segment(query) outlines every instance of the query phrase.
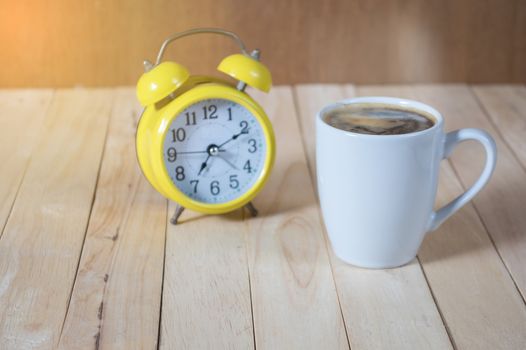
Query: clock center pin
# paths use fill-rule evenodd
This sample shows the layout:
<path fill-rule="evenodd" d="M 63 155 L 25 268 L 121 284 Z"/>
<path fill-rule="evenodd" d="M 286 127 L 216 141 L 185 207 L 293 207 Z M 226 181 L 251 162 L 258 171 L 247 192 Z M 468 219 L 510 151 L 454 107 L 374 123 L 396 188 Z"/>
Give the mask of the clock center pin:
<path fill-rule="evenodd" d="M 220 150 L 218 146 L 214 144 L 212 144 L 208 146 L 207 151 L 210 156 L 217 156 L 219 154 Z"/>

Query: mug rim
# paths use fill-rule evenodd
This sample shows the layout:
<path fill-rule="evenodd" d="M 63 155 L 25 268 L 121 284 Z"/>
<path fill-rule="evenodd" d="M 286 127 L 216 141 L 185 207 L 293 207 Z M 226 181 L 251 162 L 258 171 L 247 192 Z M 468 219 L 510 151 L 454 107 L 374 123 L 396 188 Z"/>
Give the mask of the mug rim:
<path fill-rule="evenodd" d="M 438 129 L 442 129 L 443 123 L 443 118 L 440 112 L 434 108 L 424 103 L 417 101 L 403 98 L 380 96 L 366 96 L 362 97 L 348 98 L 324 106 L 317 114 L 317 119 L 325 126 L 353 137 L 376 138 L 386 139 L 389 138 L 408 138 L 435 132 Z M 335 127 L 329 124 L 322 117 L 330 111 L 338 108 L 344 106 L 358 103 L 378 103 L 402 107 L 409 107 L 418 111 L 419 110 L 425 113 L 429 114 L 435 118 L 435 122 L 432 127 L 419 131 L 401 134 L 384 135 L 370 134 L 363 134 L 355 132 L 343 130 Z"/>

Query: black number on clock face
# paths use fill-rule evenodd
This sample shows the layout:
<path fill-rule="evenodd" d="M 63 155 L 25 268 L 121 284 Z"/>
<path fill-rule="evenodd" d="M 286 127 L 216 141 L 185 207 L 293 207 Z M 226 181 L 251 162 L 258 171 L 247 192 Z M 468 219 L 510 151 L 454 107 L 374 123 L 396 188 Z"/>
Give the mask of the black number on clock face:
<path fill-rule="evenodd" d="M 246 108 L 241 105 L 225 99 L 209 99 L 201 101 L 189 106 L 179 115 L 174 118 L 168 126 L 169 136 L 164 140 L 163 147 L 164 164 L 173 183 L 183 194 L 198 202 L 216 204 L 229 202 L 239 197 L 254 187 L 264 166 L 267 149 L 263 129 L 257 118 Z"/>
<path fill-rule="evenodd" d="M 207 106 L 203 106 L 204 117 L 205 121 L 207 119 L 217 119 L 218 117 L 216 113 L 217 111 L 217 106 L 212 104 L 212 105 Z"/>
<path fill-rule="evenodd" d="M 184 128 L 180 128 L 176 129 L 172 129 L 172 141 L 175 142 L 179 141 L 180 142 L 184 141 L 186 137 L 186 132 Z"/>
<path fill-rule="evenodd" d="M 219 181 L 212 181 L 210 185 L 210 191 L 213 196 L 218 195 L 220 192 Z"/>
<path fill-rule="evenodd" d="M 241 131 L 244 132 L 248 131 L 248 122 L 243 120 L 243 121 L 240 122 Z"/>
<path fill-rule="evenodd" d="M 167 160 L 171 163 L 175 162 L 177 157 L 177 152 L 175 148 L 173 147 L 169 147 L 167 151 Z"/>
<path fill-rule="evenodd" d="M 185 178 L 184 167 L 182 166 L 177 166 L 175 170 L 176 174 L 176 179 L 179 181 L 183 181 Z"/>
<path fill-rule="evenodd" d="M 191 179 L 190 184 L 193 185 L 193 192 L 196 193 L 197 193 L 197 186 L 199 182 L 199 180 L 192 180 Z"/>
<path fill-rule="evenodd" d="M 231 174 L 229 178 L 230 182 L 229 186 L 233 189 L 237 189 L 239 186 L 239 181 L 237 179 L 237 174 L 233 174 L 232 176 Z"/>
<path fill-rule="evenodd" d="M 195 112 L 187 112 L 185 113 L 186 119 L 186 126 L 195 125 L 196 125 L 196 116 Z"/>
<path fill-rule="evenodd" d="M 257 141 L 254 139 L 249 139 L 248 142 L 250 146 L 248 150 L 249 153 L 255 153 L 257 150 L 257 146 L 256 148 Z"/>
<path fill-rule="evenodd" d="M 247 160 L 244 165 L 243 169 L 247 171 L 247 173 L 251 173 L 252 172 L 252 168 L 251 165 L 250 160 Z"/>

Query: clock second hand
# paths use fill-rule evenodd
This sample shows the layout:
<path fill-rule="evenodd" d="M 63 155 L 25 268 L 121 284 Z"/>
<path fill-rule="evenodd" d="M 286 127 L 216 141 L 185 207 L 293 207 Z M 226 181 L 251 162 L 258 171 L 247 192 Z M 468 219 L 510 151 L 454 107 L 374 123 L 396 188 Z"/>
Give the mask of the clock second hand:
<path fill-rule="evenodd" d="M 220 155 L 218 155 L 218 158 L 222 159 L 224 161 L 233 168 L 237 170 L 238 170 L 240 169 L 236 166 L 225 157 Z"/>
<path fill-rule="evenodd" d="M 195 154 L 208 153 L 208 151 L 204 150 L 206 151 L 193 151 L 181 152 L 177 152 L 177 155 L 184 154 Z M 225 150 L 217 150 L 220 152 L 225 152 Z"/>

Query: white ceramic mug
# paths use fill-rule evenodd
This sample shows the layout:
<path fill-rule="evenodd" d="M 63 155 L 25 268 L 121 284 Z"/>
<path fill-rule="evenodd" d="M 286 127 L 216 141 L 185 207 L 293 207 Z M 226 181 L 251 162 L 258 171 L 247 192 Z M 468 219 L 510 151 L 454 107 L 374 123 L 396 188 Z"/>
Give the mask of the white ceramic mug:
<path fill-rule="evenodd" d="M 479 129 L 463 129 L 445 133 L 443 117 L 436 109 L 422 103 L 403 99 L 383 97 L 361 97 L 342 101 L 323 108 L 316 117 L 317 138 L 316 143 L 318 188 L 322 212 L 330 241 L 335 254 L 344 261 L 357 266 L 372 268 L 386 268 L 400 266 L 414 259 L 426 233 L 435 229 L 450 216 L 475 196 L 489 180 L 496 164 L 496 144 L 488 133 Z M 341 130 L 326 123 L 323 118 L 330 110 L 354 103 L 375 103 L 424 112 L 435 119 L 432 128 L 412 133 L 393 135 L 372 135 L 355 133 Z M 476 140 L 482 144 L 486 152 L 486 164 L 478 180 L 464 193 L 437 211 L 433 211 L 437 188 L 440 161 L 450 155 L 455 146 L 465 140 Z"/>

